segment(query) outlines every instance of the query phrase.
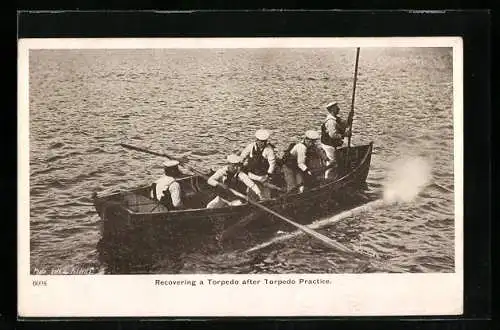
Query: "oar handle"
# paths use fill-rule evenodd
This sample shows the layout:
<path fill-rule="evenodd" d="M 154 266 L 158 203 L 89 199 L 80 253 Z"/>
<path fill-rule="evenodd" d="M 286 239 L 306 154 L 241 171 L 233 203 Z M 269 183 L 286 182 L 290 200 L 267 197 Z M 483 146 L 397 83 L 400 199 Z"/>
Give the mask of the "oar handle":
<path fill-rule="evenodd" d="M 184 163 L 187 162 L 183 159 L 175 157 L 165 153 L 162 153 L 153 151 L 143 148 L 135 146 L 130 145 L 125 143 L 120 143 L 120 146 L 129 149 L 143 152 L 158 156 L 169 158 L 173 160 L 179 161 L 179 163 Z"/>

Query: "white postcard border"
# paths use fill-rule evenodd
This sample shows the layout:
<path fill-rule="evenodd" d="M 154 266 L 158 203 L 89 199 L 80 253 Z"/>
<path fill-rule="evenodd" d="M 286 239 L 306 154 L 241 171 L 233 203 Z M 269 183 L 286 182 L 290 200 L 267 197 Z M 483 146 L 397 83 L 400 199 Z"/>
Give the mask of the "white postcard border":
<path fill-rule="evenodd" d="M 18 312 L 20 317 L 164 316 L 337 316 L 422 315 L 460 315 L 463 311 L 463 58 L 462 39 L 458 37 L 407 37 L 401 38 L 182 38 L 114 39 L 20 39 L 18 45 L 18 217 Z M 278 48 L 393 47 L 453 47 L 454 160 L 455 224 L 455 272 L 440 274 L 314 274 L 256 275 L 134 275 L 30 275 L 29 194 L 29 79 L 28 57 L 30 49 L 60 49 L 83 48 L 89 49 L 148 48 L 264 48 Z M 267 280 L 311 279 L 329 280 L 332 284 L 258 285 L 187 285 L 175 286 L 155 285 L 155 280 L 205 280 L 209 279 L 220 280 Z M 47 286 L 33 286 L 35 280 L 46 280 Z"/>

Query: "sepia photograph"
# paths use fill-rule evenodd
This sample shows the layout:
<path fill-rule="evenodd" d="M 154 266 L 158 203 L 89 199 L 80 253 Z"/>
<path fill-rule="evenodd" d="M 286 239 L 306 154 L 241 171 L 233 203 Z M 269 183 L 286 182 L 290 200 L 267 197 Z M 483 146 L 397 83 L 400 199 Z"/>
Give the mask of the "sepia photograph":
<path fill-rule="evenodd" d="M 369 313 L 361 302 L 335 310 L 343 295 L 373 295 L 361 284 L 351 292 L 343 282 L 354 276 L 373 289 L 394 286 L 395 296 L 440 287 L 424 301 L 456 301 L 447 311 L 460 314 L 462 273 L 462 143 L 461 38 L 215 38 L 181 39 L 21 40 L 21 69 L 19 155 L 20 180 L 19 233 L 20 278 L 26 278 L 25 298 L 58 286 L 57 281 L 108 281 L 103 278 L 127 278 L 127 288 L 147 275 L 149 285 L 158 295 L 148 303 L 163 300 L 169 288 L 185 298 L 185 287 L 230 290 L 267 290 L 289 290 L 291 296 L 312 289 L 304 301 L 336 287 L 324 309 L 308 312 L 307 304 L 283 313 L 294 315 L 350 313 L 383 314 L 384 302 Z M 165 309 L 164 315 L 221 315 L 230 311 L 229 300 L 218 313 L 210 308 L 190 313 Z M 411 276 L 452 276 L 425 286 L 401 282 Z M 453 294 L 437 296 L 443 287 L 454 289 Z M 435 312 L 428 304 L 422 310 L 412 309 L 415 313 Z M 258 309 L 238 315 L 265 314 Z M 287 300 L 287 294 L 272 298 Z M 249 299 L 256 302 L 266 294 Z M 100 285 L 106 291 L 111 285 Z"/>

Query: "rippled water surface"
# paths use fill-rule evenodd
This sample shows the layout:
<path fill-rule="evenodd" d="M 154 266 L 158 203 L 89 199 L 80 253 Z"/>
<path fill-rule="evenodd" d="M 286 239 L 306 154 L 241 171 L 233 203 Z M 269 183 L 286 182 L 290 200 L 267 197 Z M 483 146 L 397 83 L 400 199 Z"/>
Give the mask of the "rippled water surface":
<path fill-rule="evenodd" d="M 86 206 L 93 191 L 124 189 L 151 182 L 161 174 L 161 159 L 147 154 L 127 151 L 116 144 L 125 142 L 177 154 L 188 152 L 195 165 L 205 168 L 218 166 L 228 152 L 238 150 L 252 139 L 255 129 L 264 126 L 272 130 L 272 138 L 280 151 L 307 129 L 318 128 L 325 115 L 323 105 L 335 99 L 340 103 L 342 115 L 346 116 L 350 105 L 355 56 L 355 49 L 181 49 L 157 50 L 31 50 L 30 55 L 30 253 L 32 270 L 39 273 L 76 272 L 106 272 L 106 265 L 99 261 L 97 246 L 100 239 L 99 218 L 92 207 Z M 453 189 L 452 49 L 427 48 L 413 49 L 361 49 L 353 131 L 354 145 L 374 141 L 372 164 L 367 181 L 371 194 L 380 195 L 390 162 L 404 155 L 418 155 L 428 160 L 432 167 L 433 180 L 446 187 Z M 347 242 L 374 251 L 390 261 L 390 265 L 409 272 L 448 272 L 454 270 L 454 222 L 453 195 L 447 191 L 429 188 L 425 190 L 412 202 L 375 209 L 323 228 L 320 232 L 341 242 Z M 376 271 L 381 269 L 325 250 L 304 235 L 264 250 L 257 258 L 232 253 L 183 253 L 177 271 L 182 273 L 217 272 L 343 272 Z M 154 272 L 167 272 L 160 259 Z"/>

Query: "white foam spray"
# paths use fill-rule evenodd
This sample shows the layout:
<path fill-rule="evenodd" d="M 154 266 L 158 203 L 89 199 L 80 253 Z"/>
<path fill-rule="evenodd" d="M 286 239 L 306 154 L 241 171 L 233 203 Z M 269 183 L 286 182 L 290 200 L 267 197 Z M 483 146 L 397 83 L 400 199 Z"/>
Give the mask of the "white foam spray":
<path fill-rule="evenodd" d="M 383 199 L 388 203 L 401 202 L 409 202 L 415 199 L 422 190 L 430 183 L 432 176 L 430 163 L 424 157 L 404 157 L 397 160 L 390 165 L 387 178 L 384 183 Z"/>
<path fill-rule="evenodd" d="M 415 199 L 422 190 L 430 183 L 432 176 L 430 163 L 424 157 L 402 157 L 393 162 L 389 167 L 389 171 L 383 187 L 383 198 L 378 199 L 354 208 L 350 210 L 344 211 L 332 217 L 313 222 L 313 223 L 307 226 L 311 229 L 317 229 L 331 225 L 347 218 L 385 206 L 397 203 L 410 202 Z M 289 233 L 278 236 L 266 242 L 253 247 L 245 251 L 248 253 L 257 251 L 279 242 L 281 242 L 305 234 L 299 230 L 294 232 Z"/>

